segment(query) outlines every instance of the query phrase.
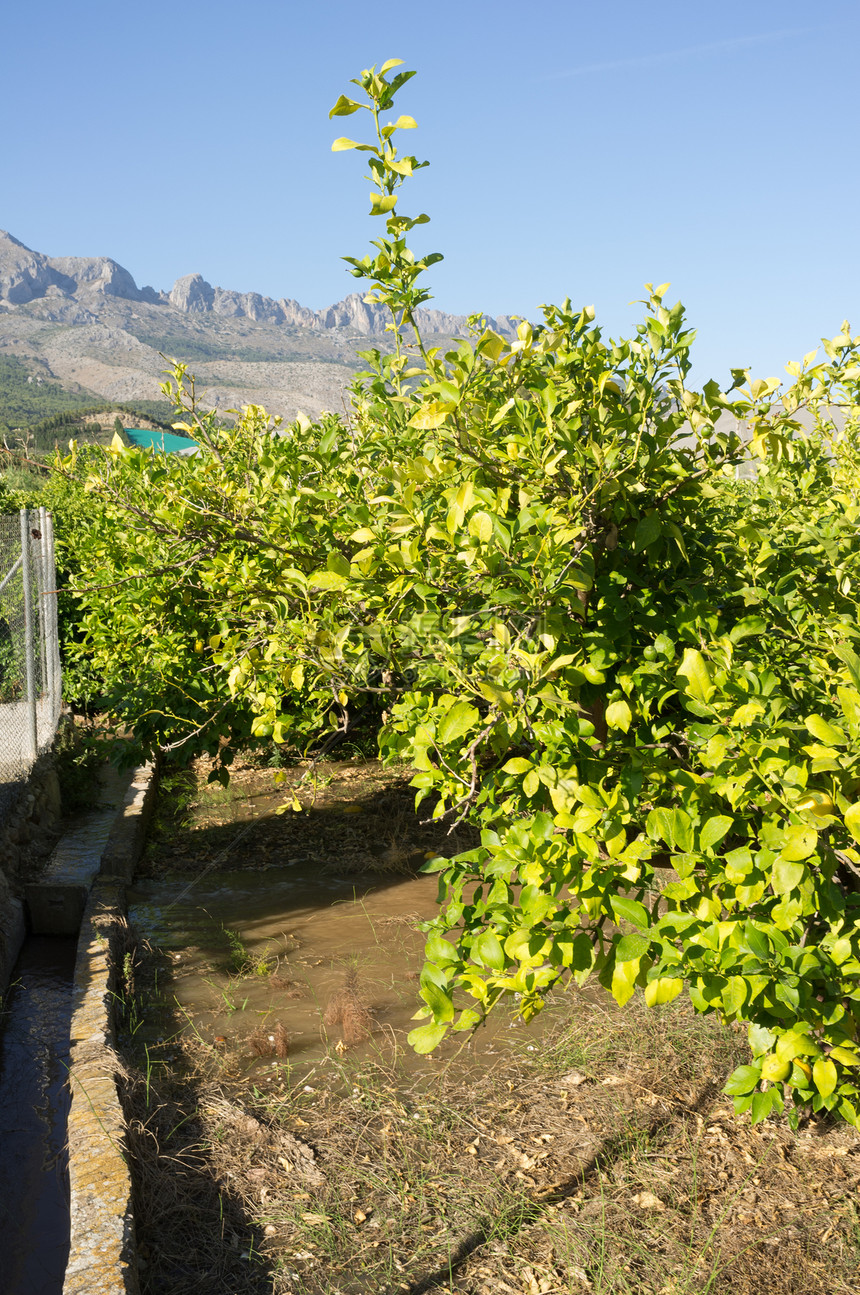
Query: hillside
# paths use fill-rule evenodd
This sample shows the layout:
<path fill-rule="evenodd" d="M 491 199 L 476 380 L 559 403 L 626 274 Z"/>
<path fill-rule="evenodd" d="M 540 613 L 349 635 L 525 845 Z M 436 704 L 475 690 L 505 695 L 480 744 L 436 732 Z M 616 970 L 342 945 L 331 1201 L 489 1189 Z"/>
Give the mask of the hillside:
<path fill-rule="evenodd" d="M 313 311 L 292 300 L 214 287 L 198 274 L 184 275 L 167 291 L 138 286 L 130 273 L 108 257 L 51 257 L 33 251 L 6 232 L 0 230 L 0 376 L 14 374 L 15 399 L 5 403 L 0 385 L 0 426 L 26 426 L 61 411 L 105 402 L 129 404 L 159 400 L 166 356 L 190 362 L 205 404 L 225 410 L 256 402 L 289 419 L 300 410 L 312 417 L 324 409 L 340 409 L 352 375 L 363 366 L 356 353 L 384 337 L 386 311 L 366 304 L 357 292 L 323 311 Z M 418 312 L 422 331 L 436 342 L 466 334 L 466 318 L 431 309 Z M 489 321 L 503 333 L 513 332 L 513 321 L 506 317 Z"/>

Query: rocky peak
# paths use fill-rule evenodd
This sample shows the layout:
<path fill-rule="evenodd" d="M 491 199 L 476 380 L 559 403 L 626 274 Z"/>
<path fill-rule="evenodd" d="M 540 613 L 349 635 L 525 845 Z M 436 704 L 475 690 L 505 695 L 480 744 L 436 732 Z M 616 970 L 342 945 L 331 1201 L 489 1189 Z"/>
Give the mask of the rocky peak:
<path fill-rule="evenodd" d="M 322 330 L 344 330 L 366 336 L 383 336 L 389 319 L 387 308 L 366 302 L 361 293 L 353 293 L 324 311 L 313 311 L 290 299 L 275 300 L 255 292 L 242 293 L 210 285 L 198 272 L 177 279 L 168 295 L 148 287 L 139 289 L 130 273 L 108 257 L 49 257 L 33 251 L 5 231 L 0 231 L 0 306 L 11 307 L 42 301 L 56 318 L 73 305 L 83 308 L 88 319 L 99 312 L 98 296 L 169 306 L 182 313 L 213 314 Z M 415 317 L 423 333 L 453 336 L 465 333 L 465 318 L 433 309 L 419 309 Z M 500 332 L 512 334 L 516 327 L 508 317 L 487 321 Z"/>
<path fill-rule="evenodd" d="M 215 294 L 213 287 L 198 273 L 184 276 L 176 280 L 169 294 L 168 299 L 171 305 L 182 311 L 190 313 L 199 313 L 206 312 L 212 309 Z"/>

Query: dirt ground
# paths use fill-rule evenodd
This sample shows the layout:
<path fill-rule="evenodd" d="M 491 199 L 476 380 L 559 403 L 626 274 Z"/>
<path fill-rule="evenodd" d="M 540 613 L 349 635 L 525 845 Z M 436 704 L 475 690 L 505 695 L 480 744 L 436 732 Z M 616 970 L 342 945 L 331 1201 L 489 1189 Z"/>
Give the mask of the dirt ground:
<path fill-rule="evenodd" d="M 719 1092 L 727 1074 L 745 1055 L 744 1035 L 698 1016 L 680 1001 L 655 1011 L 637 1001 L 621 1011 L 600 991 L 569 991 L 552 1010 L 544 1036 L 524 1035 L 491 1055 L 463 1054 L 416 1069 L 403 1064 L 403 1039 L 382 1033 L 356 1051 L 333 1020 L 328 1053 L 311 1067 L 295 1065 L 274 1038 L 253 1067 L 239 1066 L 202 1037 L 176 1031 L 160 954 L 142 948 L 125 1001 L 126 1097 L 144 1292 L 161 1295 L 363 1295 L 370 1292 L 547 1295 L 771 1295 L 856 1292 L 860 1245 L 857 1211 L 860 1137 L 850 1128 L 814 1121 L 793 1135 L 781 1118 L 752 1127 Z M 270 772 L 245 768 L 227 793 L 172 789 L 145 864 L 152 875 L 203 870 L 228 849 L 232 867 L 258 868 L 287 857 L 349 858 L 361 869 L 413 868 L 427 852 L 447 852 L 439 826 L 419 824 L 404 777 L 369 765 L 324 770 L 312 814 L 271 816 Z M 143 1019 L 163 1031 L 159 1048 L 141 1043 Z M 360 1008 L 361 982 L 351 989 Z"/>
<path fill-rule="evenodd" d="M 289 862 L 311 862 L 364 875 L 380 871 L 414 873 L 430 854 L 450 856 L 476 845 L 478 836 L 466 824 L 449 833 L 447 825 L 428 821 L 428 808 L 416 815 L 408 770 L 382 767 L 377 760 L 329 761 L 275 771 L 239 761 L 233 767 L 228 788 L 206 781 L 211 764 L 200 759 L 191 770 L 169 774 L 139 876 L 149 877 L 180 870 L 192 875 L 217 864 L 259 870 Z M 294 796 L 301 807 L 301 813 L 288 808 Z"/>

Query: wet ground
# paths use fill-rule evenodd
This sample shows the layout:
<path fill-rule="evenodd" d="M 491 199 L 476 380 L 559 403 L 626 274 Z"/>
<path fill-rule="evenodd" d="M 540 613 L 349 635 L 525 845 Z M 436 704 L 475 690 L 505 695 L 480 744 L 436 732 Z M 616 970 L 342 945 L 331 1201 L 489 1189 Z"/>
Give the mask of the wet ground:
<path fill-rule="evenodd" d="M 425 858 L 466 848 L 464 838 L 414 812 L 414 793 L 400 770 L 392 774 L 374 762 L 347 762 L 316 769 L 312 785 L 301 768 L 288 773 L 291 786 L 274 787 L 271 770 L 240 769 L 228 789 L 199 787 L 182 811 L 182 828 L 155 839 L 142 876 L 129 893 L 129 920 L 141 937 L 166 955 L 160 984 L 168 1000 L 179 1007 L 183 1037 L 194 1036 L 203 1048 L 213 1050 L 229 1070 L 263 1070 L 269 1059 L 307 1067 L 326 1058 L 332 1048 L 364 1056 L 382 1047 L 400 1051 L 407 1066 L 423 1070 L 464 1043 L 456 1037 L 432 1059 L 416 1057 L 404 1042 L 418 1004 L 417 985 L 425 942 L 418 923 L 437 914 L 437 878 L 418 874 Z M 159 1018 L 136 1025 L 140 1036 L 156 1059 L 174 1046 Z M 473 1047 L 494 1048 L 508 1032 L 526 1028 L 502 1011 Z M 336 1020 L 338 1003 L 348 988 L 353 1021 Z M 277 812 L 295 793 L 302 804 L 301 811 Z"/>
<path fill-rule="evenodd" d="M 66 1086 L 69 1052 L 69 1023 L 76 940 L 53 937 L 29 937 L 13 972 L 12 986 L 6 1000 L 0 1044 L 0 1295 L 60 1295 L 69 1249 L 69 1204 L 67 1162 L 65 1150 L 69 1094 Z"/>
<path fill-rule="evenodd" d="M 427 1295 L 706 1295 L 854 1295 L 860 1252 L 856 1202 L 860 1173 L 860 1142 L 854 1130 L 814 1121 L 796 1137 L 783 1121 L 736 1119 L 720 1090 L 729 1071 L 747 1056 L 743 1035 L 695 1014 L 684 1000 L 654 1011 L 637 998 L 622 1011 L 599 989 L 571 990 L 528 1027 L 500 1011 L 491 1030 L 420 1059 L 404 1043 L 415 1008 L 423 939 L 415 923 L 435 912 L 436 882 L 417 873 L 426 854 L 455 854 L 472 844 L 415 810 L 407 775 L 369 763 L 317 768 L 314 787 L 303 769 L 287 771 L 287 786 L 273 790 L 270 771 L 241 767 L 229 789 L 205 787 L 206 766 L 170 805 L 168 796 L 133 898 L 132 915 L 158 954 L 141 949 L 126 1027 L 126 1101 L 144 1295 Z M 275 812 L 296 794 L 302 811 Z"/>

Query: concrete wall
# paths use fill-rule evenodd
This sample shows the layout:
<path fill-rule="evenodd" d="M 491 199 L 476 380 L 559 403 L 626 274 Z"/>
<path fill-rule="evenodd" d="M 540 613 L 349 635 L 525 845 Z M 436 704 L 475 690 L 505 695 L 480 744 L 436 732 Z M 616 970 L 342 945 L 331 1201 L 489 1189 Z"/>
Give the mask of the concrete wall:
<path fill-rule="evenodd" d="M 21 786 L 17 798 L 7 798 L 0 820 L 0 994 L 5 992 L 25 934 L 25 925 L 21 898 L 25 879 L 47 858 L 56 842 L 60 827 L 61 807 L 59 782 L 50 755 L 41 756 L 34 766 L 26 783 Z"/>

